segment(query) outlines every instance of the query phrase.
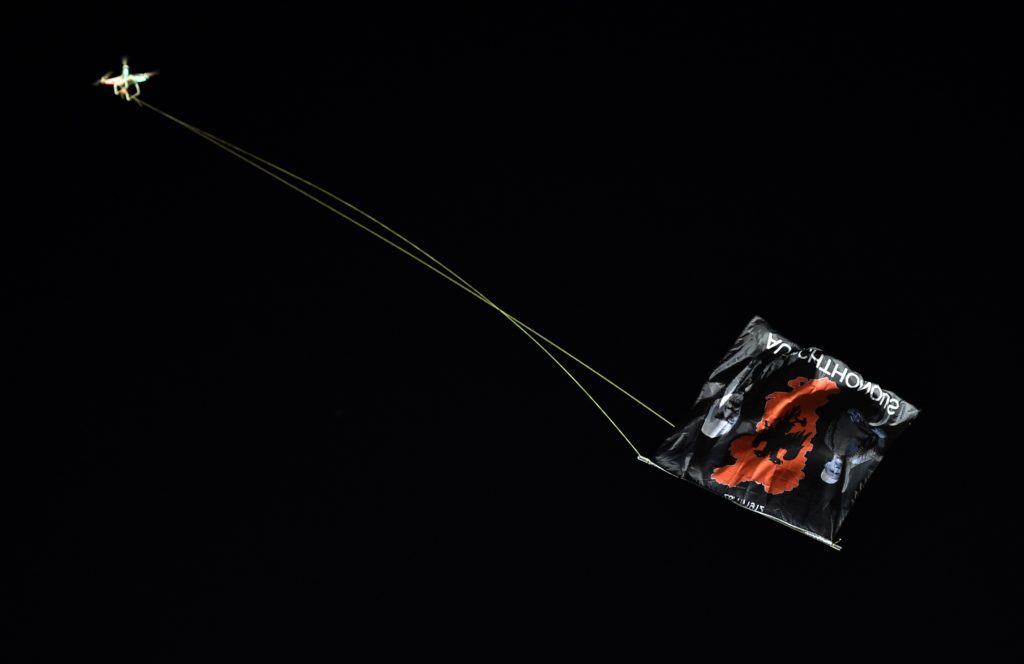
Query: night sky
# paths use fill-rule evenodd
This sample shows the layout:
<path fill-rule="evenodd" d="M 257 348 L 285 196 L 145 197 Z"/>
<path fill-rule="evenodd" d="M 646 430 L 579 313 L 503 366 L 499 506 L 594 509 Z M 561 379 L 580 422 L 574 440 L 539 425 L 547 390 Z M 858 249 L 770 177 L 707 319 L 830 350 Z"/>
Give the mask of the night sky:
<path fill-rule="evenodd" d="M 40 662 L 57 650 L 131 654 L 133 661 L 273 660 L 323 640 L 337 658 L 367 647 L 379 656 L 593 656 L 615 646 L 691 660 L 700 646 L 743 661 L 873 651 L 884 636 L 923 653 L 1007 647 L 1021 614 L 995 605 L 1020 591 L 1020 519 L 1004 496 L 1017 480 L 1019 336 L 1008 320 L 1019 299 L 1010 280 L 1019 252 L 1006 233 L 1019 221 L 1019 47 L 1004 15 L 786 15 L 769 10 L 705 13 L 585 2 L 544 9 L 379 5 L 314 14 L 292 7 L 217 14 L 166 4 L 118 12 L 20 13 L 7 23 L 7 156 L 18 172 L 7 183 L 3 252 L 9 398 L 3 479 L 15 628 Z M 683 417 L 708 373 L 752 315 L 761 315 L 796 343 L 818 346 L 921 408 L 922 416 L 890 450 L 843 527 L 841 553 L 642 464 L 582 393 L 507 320 L 392 249 L 167 120 L 90 84 L 124 56 L 139 70 L 161 70 L 142 90 L 148 102 L 322 185 L 408 235 L 503 307 L 598 368 L 671 419 Z M 643 452 L 652 454 L 671 429 L 582 371 L 578 374 Z"/>

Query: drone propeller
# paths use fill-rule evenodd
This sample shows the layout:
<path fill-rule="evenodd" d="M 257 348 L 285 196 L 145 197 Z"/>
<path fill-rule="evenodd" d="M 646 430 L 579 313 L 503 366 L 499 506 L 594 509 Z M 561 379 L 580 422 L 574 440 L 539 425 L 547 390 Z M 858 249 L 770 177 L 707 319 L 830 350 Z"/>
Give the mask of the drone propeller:
<path fill-rule="evenodd" d="M 109 71 L 91 85 L 95 86 L 100 85 L 106 81 L 114 72 L 113 71 Z"/>

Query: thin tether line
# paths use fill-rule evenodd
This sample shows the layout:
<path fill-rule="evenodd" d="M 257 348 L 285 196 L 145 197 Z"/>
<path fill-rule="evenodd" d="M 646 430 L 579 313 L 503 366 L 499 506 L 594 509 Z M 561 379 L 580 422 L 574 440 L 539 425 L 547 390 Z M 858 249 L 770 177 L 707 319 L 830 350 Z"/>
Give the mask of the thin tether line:
<path fill-rule="evenodd" d="M 314 189 L 363 216 L 419 253 L 462 284 L 476 296 L 487 304 L 496 307 L 486 296 L 448 266 L 412 241 L 388 225 L 361 209 L 320 186 L 271 162 L 249 152 L 205 131 L 192 127 L 193 130 L 201 133 L 206 137 L 267 166 L 301 183 Z M 676 425 L 635 396 L 587 363 L 522 321 L 502 310 L 503 314 L 526 330 L 587 370 L 655 416 L 671 427 Z"/>
<path fill-rule="evenodd" d="M 368 213 L 326 189 L 268 160 L 262 158 L 210 133 L 188 124 L 174 117 L 173 120 L 208 139 L 209 139 L 262 164 L 316 190 L 361 215 L 409 246 L 461 283 L 477 297 L 491 306 L 496 305 L 452 269 L 418 245 L 397 231 Z M 577 363 L 655 416 L 670 426 L 675 427 L 673 423 L 635 396 L 587 363 L 525 323 L 504 311 L 502 313 L 520 325 L 532 334 Z M 146 104 L 149 108 L 170 118 L 169 114 L 158 109 L 150 104 Z"/>
<path fill-rule="evenodd" d="M 135 99 L 139 104 L 178 124 L 320 205 L 401 252 L 480 300 L 503 315 L 547 355 L 588 398 L 623 438 L 641 460 L 648 461 L 608 413 L 564 364 L 555 357 L 538 339 L 543 340 L 626 395 L 671 426 L 669 421 L 635 397 L 561 347 L 527 326 L 501 308 L 438 260 L 400 234 L 373 217 L 326 190 L 268 161 L 250 153 L 189 124 L 162 110 L 140 99 Z M 425 256 L 439 267 L 424 260 L 371 228 L 261 165 L 261 163 L 329 196 L 372 221 Z"/>

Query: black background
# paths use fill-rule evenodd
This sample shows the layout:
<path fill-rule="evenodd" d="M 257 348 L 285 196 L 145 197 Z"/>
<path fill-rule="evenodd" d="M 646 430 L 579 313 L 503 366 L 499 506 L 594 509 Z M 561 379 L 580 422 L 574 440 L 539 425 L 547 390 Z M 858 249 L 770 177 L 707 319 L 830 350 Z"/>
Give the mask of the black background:
<path fill-rule="evenodd" d="M 288 5 L 220 13 L 168 3 L 127 8 L 20 13 L 6 22 L 8 189 L 3 248 L 10 418 L 2 466 L 15 627 L 40 659 L 56 649 L 133 653 L 134 660 L 189 661 L 210 655 L 266 657 L 325 641 L 336 656 L 356 651 L 541 656 L 661 646 L 688 658 L 703 644 L 732 659 L 772 652 L 819 657 L 876 647 L 883 636 L 920 651 L 1007 646 L 1020 613 L 997 604 L 1019 592 L 1019 520 L 1001 494 L 1018 475 L 1011 272 L 1017 252 L 1006 231 L 1020 219 L 1016 38 L 1007 16 L 887 10 L 878 14 L 798 14 L 766 9 L 711 13 L 579 3 L 552 8 L 378 5 L 316 13 Z M 312 179 L 406 233 L 516 315 L 586 359 L 672 419 L 685 413 L 709 371 L 752 315 L 759 314 L 797 343 L 819 346 L 924 411 L 893 448 L 848 518 L 840 553 L 636 462 L 624 442 L 560 371 L 506 320 L 394 251 L 152 112 L 88 85 L 125 54 L 137 69 L 161 69 L 143 95 L 158 107 Z M 653 453 L 669 428 L 588 377 L 587 383 L 646 454 Z"/>

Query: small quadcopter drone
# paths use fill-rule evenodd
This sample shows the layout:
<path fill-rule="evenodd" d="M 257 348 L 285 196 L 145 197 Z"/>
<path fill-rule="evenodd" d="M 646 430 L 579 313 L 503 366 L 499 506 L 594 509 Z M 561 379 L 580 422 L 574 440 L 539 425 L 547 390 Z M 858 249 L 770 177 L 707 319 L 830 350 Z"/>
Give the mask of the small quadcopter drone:
<path fill-rule="evenodd" d="M 105 85 L 112 86 L 114 93 L 127 101 L 133 101 L 141 92 L 139 84 L 148 80 L 159 72 L 131 73 L 129 69 L 128 58 L 123 56 L 121 74 L 113 77 L 114 72 L 108 72 L 95 82 L 94 85 Z"/>

